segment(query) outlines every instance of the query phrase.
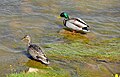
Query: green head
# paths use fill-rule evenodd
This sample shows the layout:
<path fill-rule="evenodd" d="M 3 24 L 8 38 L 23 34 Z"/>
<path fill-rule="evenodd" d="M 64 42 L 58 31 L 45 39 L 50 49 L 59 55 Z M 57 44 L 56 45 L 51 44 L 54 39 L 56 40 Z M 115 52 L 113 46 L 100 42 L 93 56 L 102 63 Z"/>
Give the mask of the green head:
<path fill-rule="evenodd" d="M 69 17 L 67 13 L 66 12 L 62 12 L 60 15 L 61 17 L 65 17 L 63 18 L 69 19 Z"/>

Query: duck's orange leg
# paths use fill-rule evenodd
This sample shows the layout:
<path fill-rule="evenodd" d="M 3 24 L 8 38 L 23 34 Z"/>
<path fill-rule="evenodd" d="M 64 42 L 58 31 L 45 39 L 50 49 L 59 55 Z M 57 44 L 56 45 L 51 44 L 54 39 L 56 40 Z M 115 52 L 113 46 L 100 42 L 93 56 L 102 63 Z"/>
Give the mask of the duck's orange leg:
<path fill-rule="evenodd" d="M 76 32 L 74 29 L 72 32 L 73 36 Z"/>

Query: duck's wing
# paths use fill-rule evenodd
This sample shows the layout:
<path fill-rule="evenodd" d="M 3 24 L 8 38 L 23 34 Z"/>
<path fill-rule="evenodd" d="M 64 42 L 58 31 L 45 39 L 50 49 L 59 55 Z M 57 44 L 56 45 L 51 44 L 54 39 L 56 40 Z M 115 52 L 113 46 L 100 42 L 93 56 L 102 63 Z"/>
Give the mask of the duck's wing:
<path fill-rule="evenodd" d="M 82 19 L 78 18 L 73 18 L 69 19 L 69 22 L 75 25 L 80 28 L 86 27 L 90 27 L 86 24 L 88 23 L 85 23 Z"/>
<path fill-rule="evenodd" d="M 33 44 L 29 46 L 28 49 L 29 53 L 34 59 L 39 60 L 46 64 L 48 64 L 49 60 L 48 62 L 48 59 L 45 54 L 40 47 L 34 44 Z"/>

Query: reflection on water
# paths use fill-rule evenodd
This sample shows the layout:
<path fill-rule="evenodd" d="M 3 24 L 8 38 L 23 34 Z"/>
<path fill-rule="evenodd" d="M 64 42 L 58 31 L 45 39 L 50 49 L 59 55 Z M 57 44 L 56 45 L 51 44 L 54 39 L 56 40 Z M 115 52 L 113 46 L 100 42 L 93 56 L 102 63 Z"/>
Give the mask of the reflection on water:
<path fill-rule="evenodd" d="M 62 20 L 59 20 L 55 18 L 63 11 L 65 11 L 69 13 L 71 17 L 79 17 L 88 23 L 91 27 L 91 32 L 97 36 L 103 38 L 109 38 L 120 37 L 120 1 L 118 0 L 91 0 L 93 1 L 87 0 L 43 0 L 0 0 L 0 49 L 4 50 L 8 52 L 11 52 L 12 49 L 14 52 L 18 52 L 18 51 L 13 49 L 18 48 L 21 46 L 21 48 L 24 48 L 24 46 L 20 40 L 20 38 L 24 36 L 26 34 L 28 34 L 32 36 L 32 41 L 36 43 L 40 43 L 42 44 L 47 43 L 51 43 L 59 41 L 61 41 L 58 33 L 62 28 Z M 21 50 L 19 49 L 18 49 L 19 51 Z"/>

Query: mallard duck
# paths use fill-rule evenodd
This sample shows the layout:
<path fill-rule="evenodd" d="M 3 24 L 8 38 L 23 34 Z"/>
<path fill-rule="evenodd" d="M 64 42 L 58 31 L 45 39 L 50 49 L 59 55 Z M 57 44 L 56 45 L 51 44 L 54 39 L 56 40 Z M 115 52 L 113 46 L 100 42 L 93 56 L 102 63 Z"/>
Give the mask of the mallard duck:
<path fill-rule="evenodd" d="M 49 61 L 45 54 L 40 47 L 35 44 L 33 44 L 31 43 L 31 39 L 29 35 L 25 35 L 22 39 L 22 41 L 26 42 L 28 47 L 27 50 L 27 51 L 33 58 L 34 59 L 38 61 L 40 61 L 45 64 L 49 64 Z"/>
<path fill-rule="evenodd" d="M 78 31 L 82 33 L 86 33 L 90 32 L 89 27 L 82 19 L 78 18 L 69 18 L 69 16 L 66 12 L 62 12 L 60 15 L 60 17 L 64 17 L 65 19 L 63 21 L 64 26 L 66 26 L 68 28 L 73 30 L 73 32 L 74 32 Z"/>

